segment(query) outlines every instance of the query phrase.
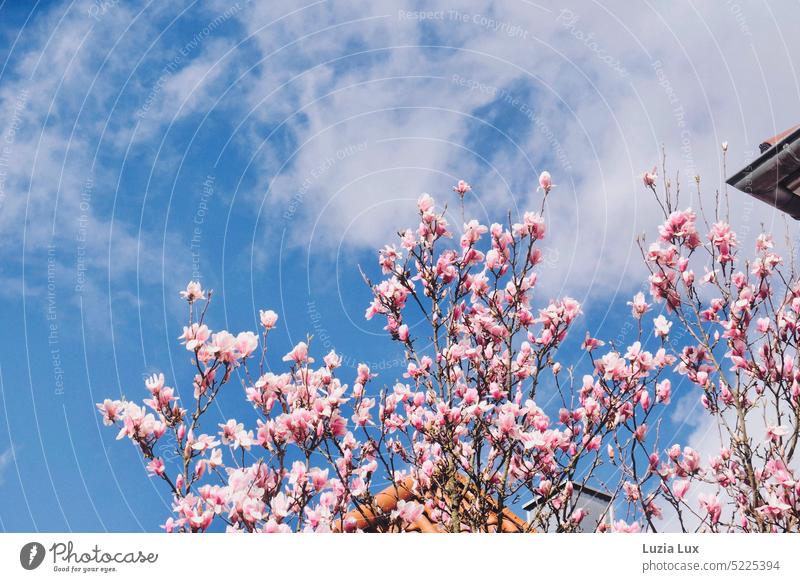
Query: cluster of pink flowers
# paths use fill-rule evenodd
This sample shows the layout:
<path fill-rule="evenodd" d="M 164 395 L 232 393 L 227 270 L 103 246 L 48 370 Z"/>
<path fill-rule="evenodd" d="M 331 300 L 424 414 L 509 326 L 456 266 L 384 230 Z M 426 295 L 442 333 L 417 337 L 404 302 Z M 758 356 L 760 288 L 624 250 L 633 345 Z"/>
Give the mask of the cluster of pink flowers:
<path fill-rule="evenodd" d="M 150 397 L 143 402 L 150 412 L 134 403 L 106 400 L 98 406 L 105 423 L 122 425 L 118 438 L 128 438 L 140 448 L 148 462 L 148 471 L 167 483 L 172 492 L 174 513 L 163 526 L 168 531 L 206 531 L 216 519 L 224 522 L 230 531 L 331 531 L 338 517 L 340 529 L 345 529 L 344 516 L 359 499 L 367 499 L 376 468 L 374 444 L 359 442 L 348 428 L 343 405 L 356 393 L 363 393 L 365 383 L 373 376 L 362 365 L 352 392 L 334 375 L 342 360 L 332 351 L 324 359 L 324 364 L 315 370 L 306 343 L 301 342 L 282 358 L 291 365 L 288 372 L 278 375 L 265 371 L 267 334 L 276 326 L 277 314 L 261 310 L 263 345 L 258 366 L 261 373 L 251 380 L 249 364 L 256 354 L 260 337 L 250 331 L 234 335 L 224 331 L 212 333 L 205 323 L 205 308 L 195 321 L 193 308 L 181 339 L 195 359 L 194 404 L 188 408 L 181 407 L 173 389 L 165 386 L 163 373 L 145 381 Z M 212 434 L 201 432 L 200 420 L 238 367 L 245 368 L 245 397 L 262 416 L 251 430 L 233 418 L 219 425 Z M 182 294 L 191 306 L 206 297 L 204 291 L 194 282 Z M 173 449 L 174 462 L 162 456 L 167 449 Z M 248 466 L 245 459 L 255 457 L 256 461 Z M 310 459 L 319 459 L 321 467 L 313 464 Z M 260 459 L 257 451 L 273 460 Z"/>
<path fill-rule="evenodd" d="M 484 225 L 472 219 L 455 230 L 427 193 L 418 199 L 419 225 L 400 232 L 399 241 L 377 252 L 381 280 L 369 283 L 373 298 L 364 316 L 378 319 L 406 356 L 402 377 L 376 379 L 366 364 L 359 365 L 349 386 L 339 378 L 343 359 L 332 350 L 317 363 L 307 342 L 300 342 L 283 357 L 284 373 L 267 370 L 267 336 L 277 325 L 275 312 L 260 311 L 261 333 L 211 332 L 198 305 L 211 297 L 195 282 L 180 294 L 189 302 L 190 316 L 180 340 L 194 358 L 193 403 L 184 407 L 160 374 L 147 379 L 145 405 L 107 400 L 97 406 L 106 424 L 120 425 L 119 438 L 129 438 L 147 459 L 149 471 L 172 490 L 174 515 L 163 525 L 167 531 L 206 531 L 216 520 L 235 531 L 355 531 L 363 516 L 404 527 L 423 516 L 445 531 L 492 531 L 506 510 L 534 497 L 539 500 L 525 529 L 573 531 L 586 526 L 585 486 L 601 489 L 612 497 L 608 514 L 591 526 L 601 531 L 656 531 L 668 512 L 687 530 L 796 531 L 800 517 L 800 483 L 791 469 L 800 415 L 800 366 L 796 365 L 800 283 L 775 284 L 781 261 L 769 236 L 758 237 L 755 259 L 737 271 L 739 240 L 726 222 L 717 219 L 704 239 L 698 231 L 695 212 L 674 210 L 668 187 L 659 239 L 644 254 L 650 273 L 650 303 L 641 291 L 628 304 L 639 331 L 628 346 L 609 345 L 587 334 L 581 345 L 591 363 L 582 376 L 559 361 L 559 354 L 581 314 L 581 305 L 569 296 L 542 302 L 536 291 L 546 229 L 541 213 L 526 212 L 515 222 Z M 695 384 L 705 412 L 729 433 L 718 457 L 703 459 L 689 447 L 662 448 L 658 440 L 659 417 L 672 401 L 675 378 Z M 201 419 L 230 378 L 242 377 L 242 392 L 258 417 L 249 427 L 233 418 L 208 433 L 201 432 Z M 414 497 L 384 511 L 374 498 L 380 488 L 410 484 Z M 538 180 L 545 195 L 555 186 L 546 171 Z M 696 279 L 694 263 L 707 260 L 712 268 Z M 472 189 L 463 179 L 453 189 L 461 199 Z M 547 410 L 537 403 L 543 395 L 562 404 Z M 644 184 L 655 193 L 656 171 L 645 174 Z M 174 459 L 163 458 L 161 445 L 174 448 Z M 611 510 L 625 519 L 611 520 Z"/>
<path fill-rule="evenodd" d="M 674 445 L 664 455 L 656 455 L 651 462 L 660 482 L 659 494 L 681 518 L 685 529 L 692 518 L 711 531 L 797 531 L 800 526 L 800 489 L 793 463 L 800 422 L 800 375 L 795 372 L 799 338 L 794 329 L 800 309 L 800 285 L 794 275 L 779 272 L 782 259 L 773 250 L 772 238 L 764 233 L 757 237 L 754 259 L 741 262 L 738 256 L 739 242 L 729 223 L 718 219 L 710 226 L 706 245 L 697 234 L 696 215 L 690 210 L 671 212 L 660 229 L 660 245 L 651 248 L 647 255 L 651 270 L 651 295 L 656 302 L 664 302 L 685 339 L 683 345 L 667 343 L 677 360 L 675 371 L 697 387 L 699 401 L 719 428 L 708 432 L 724 435 L 718 455 L 702 460 L 696 451 Z M 691 267 L 694 262 L 703 264 L 706 273 L 697 280 Z M 673 201 L 667 188 L 665 204 L 669 209 Z"/>

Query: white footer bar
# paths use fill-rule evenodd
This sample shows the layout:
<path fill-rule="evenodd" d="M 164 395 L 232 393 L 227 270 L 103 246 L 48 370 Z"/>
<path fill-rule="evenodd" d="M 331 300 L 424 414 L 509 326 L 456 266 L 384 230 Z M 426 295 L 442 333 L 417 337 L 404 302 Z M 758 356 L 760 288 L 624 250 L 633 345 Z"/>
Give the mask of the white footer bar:
<path fill-rule="evenodd" d="M 562 577 L 566 580 L 603 580 L 613 576 L 623 580 L 669 579 L 674 580 L 800 580 L 800 537 L 796 534 L 769 535 L 739 534 L 592 535 L 538 534 L 520 535 L 372 534 L 338 535 L 305 534 L 261 535 L 225 534 L 183 535 L 151 534 L 1 534 L 0 539 L 0 570 L 8 580 L 71 579 L 140 580 L 156 576 L 172 576 L 196 580 L 254 579 L 333 582 L 376 578 L 381 582 L 411 582 L 464 580 L 495 581 L 538 579 L 543 576 Z"/>

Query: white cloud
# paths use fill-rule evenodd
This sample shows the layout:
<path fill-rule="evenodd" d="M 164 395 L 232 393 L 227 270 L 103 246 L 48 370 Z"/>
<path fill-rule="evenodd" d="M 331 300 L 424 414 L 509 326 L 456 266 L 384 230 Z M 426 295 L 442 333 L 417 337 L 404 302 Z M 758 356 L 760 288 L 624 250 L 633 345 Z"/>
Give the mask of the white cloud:
<path fill-rule="evenodd" d="M 33 38 L 16 67 L 16 81 L 4 83 L 0 96 L 3 119 L 11 119 L 21 91 L 27 91 L 23 120 L 12 150 L 0 224 L 5 238 L 17 239 L 27 211 L 27 245 L 45 245 L 52 231 L 53 200 L 59 196 L 59 215 L 75 215 L 83 175 L 94 159 L 99 131 L 122 157 L 138 122 L 136 146 L 161 142 L 163 128 L 196 113 L 221 112 L 236 133 L 223 136 L 253 158 L 237 194 L 263 210 L 262 223 L 273 238 L 286 226 L 292 245 L 314 245 L 315 253 L 377 246 L 414 219 L 410 202 L 424 190 L 447 200 L 451 181 L 461 177 L 471 180 L 479 197 L 470 209 L 487 220 L 497 219 L 505 208 L 531 206 L 536 174 L 547 165 L 559 185 L 550 201 L 550 248 L 562 260 L 543 281 L 549 293 L 574 293 L 587 300 L 589 290 L 604 294 L 625 290 L 642 274 L 635 235 L 654 226 L 657 209 L 637 178 L 658 159 L 662 142 L 688 191 L 689 173 L 702 172 L 704 191 L 710 195 L 721 177 L 720 141 L 731 142 L 729 171 L 740 167 L 762 139 L 794 123 L 794 104 L 800 91 L 791 56 L 800 43 L 787 27 L 789 7 L 781 7 L 781 15 L 732 3 L 671 4 L 668 9 L 619 3 L 601 6 L 575 2 L 553 9 L 528 3 L 473 0 L 458 5 L 424 3 L 427 21 L 414 14 L 423 4 L 384 2 L 294 2 L 275 7 L 245 2 L 227 14 L 222 4 L 191 15 L 198 30 L 191 42 L 165 40 L 175 27 L 158 27 L 174 16 L 117 5 L 95 18 L 87 18 L 88 2 L 64 14 L 55 9 L 25 38 Z M 781 226 L 776 213 L 735 193 L 735 224 L 753 240 L 760 222 Z M 141 241 L 121 223 L 114 232 L 137 250 Z M 97 165 L 98 180 L 113 183 L 115 169 Z M 116 101 L 124 84 L 128 100 Z M 173 154 L 165 150 L 161 157 L 173 164 Z M 215 23 L 207 36 L 200 25 Z"/>
<path fill-rule="evenodd" d="M 639 175 L 658 161 L 664 143 L 672 171 L 681 170 L 685 204 L 697 205 L 691 184 L 694 173 L 702 174 L 707 208 L 722 177 L 720 142 L 730 141 L 729 173 L 742 165 L 762 139 L 793 124 L 798 87 L 791 58 L 800 43 L 770 11 L 710 2 L 672 5 L 660 12 L 655 7 L 619 3 L 606 6 L 566 3 L 568 12 L 540 9 L 528 3 L 492 3 L 476 1 L 461 4 L 456 15 L 449 5 L 425 5 L 426 11 L 442 10 L 424 23 L 400 15 L 396 3 L 296 4 L 283 10 L 302 10 L 269 27 L 275 12 L 255 7 L 239 14 L 243 25 L 254 35 L 264 59 L 246 80 L 253 122 L 285 125 L 293 138 L 289 155 L 280 155 L 286 140 L 265 141 L 265 132 L 248 133 L 256 167 L 252 196 L 257 207 L 266 197 L 265 220 L 281 215 L 291 206 L 290 238 L 298 245 L 314 244 L 315 253 L 380 246 L 396 228 L 412 221 L 408 201 L 424 190 L 445 197 L 453 178 L 463 177 L 478 185 L 481 204 L 495 217 L 512 204 L 528 205 L 537 172 L 547 163 L 560 185 L 550 204 L 551 241 L 564 259 L 550 278 L 553 291 L 612 293 L 629 286 L 642 272 L 635 234 L 654 230 L 658 209 L 640 184 Z M 501 90 L 520 101 L 502 106 L 507 113 L 529 106 L 545 126 L 518 118 L 530 127 L 513 142 L 496 131 L 494 145 L 483 160 L 472 150 L 486 144 L 474 136 L 492 133 L 481 118 Z M 780 216 L 734 192 L 734 223 L 753 239 L 759 222 L 783 228 Z M 302 186 L 324 162 L 345 147 L 366 142 L 366 150 L 339 161 L 306 189 Z M 565 151 L 571 171 L 564 171 L 554 159 L 555 142 Z M 451 81 L 455 74 L 483 85 L 471 90 Z"/>
<path fill-rule="evenodd" d="M 0 194 L 0 233 L 6 265 L 39 265 L 49 243 L 57 246 L 59 288 L 76 307 L 79 298 L 71 293 L 77 273 L 77 234 L 86 237 L 85 260 L 90 278 L 84 285 L 83 295 L 94 330 L 107 329 L 108 303 L 112 299 L 136 306 L 139 298 L 128 292 L 131 275 L 139 275 L 145 285 L 163 281 L 168 289 L 178 289 L 191 270 L 187 243 L 168 230 L 149 232 L 146 221 L 130 210 L 135 200 L 119 174 L 137 170 L 136 143 L 147 142 L 146 152 L 163 136 L 158 133 L 165 126 L 210 107 L 217 80 L 236 70 L 219 62 L 231 45 L 215 37 L 231 19 L 232 13 L 221 20 L 211 10 L 199 9 L 194 15 L 201 26 L 188 45 L 168 39 L 175 28 L 158 26 L 174 16 L 152 7 L 144 14 L 135 4 L 117 3 L 97 12 L 95 2 L 85 1 L 42 9 L 22 33 L 0 83 L 0 123 L 3 179 Z M 30 297 L 44 292 L 43 268 L 29 269 L 24 288 Z M 173 59 L 181 55 L 158 86 L 147 75 Z M 166 147 L 159 168 L 174 165 L 178 155 Z M 123 287 L 109 298 L 108 279 Z M 13 280 L 18 272 L 11 267 L 6 282 Z M 137 116 L 146 101 L 149 109 Z"/>

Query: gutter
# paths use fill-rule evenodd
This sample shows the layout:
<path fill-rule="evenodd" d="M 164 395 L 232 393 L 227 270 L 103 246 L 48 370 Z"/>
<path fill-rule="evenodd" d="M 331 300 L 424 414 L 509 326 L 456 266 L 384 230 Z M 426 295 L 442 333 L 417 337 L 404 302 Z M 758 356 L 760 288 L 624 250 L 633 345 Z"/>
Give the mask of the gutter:
<path fill-rule="evenodd" d="M 788 214 L 796 220 L 800 220 L 800 196 L 788 187 L 794 181 L 800 178 L 800 127 L 797 127 L 773 145 L 747 166 L 727 180 L 728 184 Z"/>

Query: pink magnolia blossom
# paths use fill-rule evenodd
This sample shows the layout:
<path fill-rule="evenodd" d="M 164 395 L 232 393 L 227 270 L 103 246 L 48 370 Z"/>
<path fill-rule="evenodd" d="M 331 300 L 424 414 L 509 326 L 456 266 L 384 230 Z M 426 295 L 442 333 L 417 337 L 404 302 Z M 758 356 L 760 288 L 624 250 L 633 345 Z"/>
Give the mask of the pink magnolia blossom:
<path fill-rule="evenodd" d="M 800 281 L 784 267 L 770 236 L 758 236 L 753 260 L 740 258 L 738 239 L 726 219 L 681 209 L 668 181 L 657 194 L 655 169 L 643 181 L 665 210 L 657 241 L 642 244 L 652 302 L 665 303 L 671 320 L 660 314 L 653 321 L 656 341 L 640 320 L 651 309 L 641 291 L 628 303 L 632 317 L 619 334 L 585 333 L 580 354 L 564 348 L 581 322 L 582 305 L 570 297 L 547 298 L 542 292 L 544 212 L 520 212 L 517 224 L 501 214 L 489 227 L 465 217 L 463 231 L 454 238 L 444 214 L 427 193 L 418 199 L 416 226 L 398 229 L 398 239 L 377 252 L 377 264 L 366 272 L 365 316 L 395 344 L 391 367 L 367 366 L 330 350 L 315 368 L 315 341 L 300 342 L 281 358 L 263 346 L 278 321 L 275 312 L 260 311 L 261 332 L 210 330 L 214 310 L 191 308 L 180 341 L 186 346 L 192 369 L 175 375 L 178 388 L 167 387 L 163 373 L 147 377 L 144 403 L 107 399 L 96 405 L 104 424 L 111 425 L 142 454 L 148 472 L 172 494 L 171 514 L 162 527 L 168 532 L 314 532 L 403 529 L 421 520 L 443 531 L 491 531 L 499 525 L 491 507 L 512 510 L 527 497 L 541 499 L 526 521 L 503 520 L 513 531 L 578 531 L 587 527 L 584 486 L 607 492 L 625 520 L 602 519 L 597 531 L 650 532 L 669 508 L 683 517 L 678 526 L 688 531 L 797 531 L 800 518 L 792 420 L 800 402 L 800 369 L 794 364 L 800 338 Z M 681 402 L 700 402 L 691 413 L 712 424 L 714 437 L 724 439 L 717 453 L 706 456 L 680 443 L 665 449 L 663 418 L 676 418 L 672 383 Z M 252 412 L 216 425 L 220 397 L 245 399 Z M 212 297 L 192 282 L 180 295 L 191 303 Z M 392 505 L 378 503 L 393 491 L 403 493 Z M 539 188 L 549 193 L 551 178 L 543 173 Z M 362 509 L 375 516 L 365 527 Z"/>
<path fill-rule="evenodd" d="M 97 408 L 101 413 L 103 417 L 103 423 L 107 426 L 113 425 L 121 416 L 123 409 L 123 404 L 120 400 L 113 401 L 109 399 L 105 399 L 102 403 L 96 405 Z"/>
<path fill-rule="evenodd" d="M 392 519 L 398 519 L 407 524 L 415 522 L 422 514 L 424 507 L 417 502 L 400 500 L 397 503 L 397 509 L 391 512 Z"/>
<path fill-rule="evenodd" d="M 732 230 L 730 225 L 722 221 L 720 221 L 712 225 L 711 230 L 709 234 L 709 238 L 719 254 L 717 260 L 722 264 L 732 262 L 733 258 L 732 254 L 733 250 L 738 244 L 735 233 Z"/>
<path fill-rule="evenodd" d="M 260 310 L 260 321 L 265 330 L 270 330 L 274 329 L 278 319 L 278 315 L 274 311 L 270 310 Z"/>
<path fill-rule="evenodd" d="M 668 337 L 670 330 L 672 326 L 672 322 L 668 321 L 663 315 L 660 315 L 654 319 L 654 323 L 655 333 L 657 337 L 665 338 Z"/>
<path fill-rule="evenodd" d="M 544 194 L 548 193 L 554 186 L 552 183 L 552 179 L 550 173 L 547 171 L 542 171 L 539 177 L 539 189 L 546 193 Z"/>
<path fill-rule="evenodd" d="M 717 497 L 718 496 L 701 493 L 698 497 L 700 505 L 707 513 L 711 524 L 716 524 L 720 518 L 722 507 L 720 502 Z"/>
<path fill-rule="evenodd" d="M 211 334 L 210 330 L 205 324 L 194 323 L 189 327 L 184 326 L 182 334 L 179 339 L 182 339 L 188 351 L 194 351 L 204 345 L 208 340 Z"/>
<path fill-rule="evenodd" d="M 792 509 L 792 505 L 780 499 L 773 494 L 768 498 L 767 502 L 759 507 L 759 512 L 773 519 L 779 518 Z"/>
<path fill-rule="evenodd" d="M 340 367 L 342 363 L 342 358 L 332 349 L 323 359 L 326 367 L 332 370 Z"/>
<path fill-rule="evenodd" d="M 671 382 L 669 379 L 665 379 L 657 384 L 656 389 L 656 396 L 658 401 L 665 404 L 669 404 L 671 399 Z"/>
<path fill-rule="evenodd" d="M 649 188 L 653 188 L 656 182 L 657 178 L 657 166 L 654 166 L 652 170 L 648 172 L 643 172 L 642 178 L 644 185 Z"/>
<path fill-rule="evenodd" d="M 672 243 L 679 240 L 690 249 L 694 249 L 700 245 L 699 236 L 696 229 L 696 214 L 690 209 L 672 212 L 667 219 L 659 228 L 661 236 L 661 241 L 667 243 Z"/>
<path fill-rule="evenodd" d="M 645 300 L 644 294 L 642 292 L 638 292 L 628 304 L 631 308 L 631 313 L 636 319 L 640 319 L 642 315 L 648 311 L 650 306 Z"/>
<path fill-rule="evenodd" d="M 452 189 L 462 197 L 468 192 L 472 190 L 470 184 L 463 180 L 459 180 L 457 184 Z"/>
<path fill-rule="evenodd" d="M 186 290 L 180 292 L 180 295 L 190 303 L 198 300 L 205 299 L 205 293 L 202 288 L 200 282 L 192 281 L 187 284 Z"/>
<path fill-rule="evenodd" d="M 425 193 L 419 197 L 417 205 L 421 213 L 425 213 L 429 212 L 433 209 L 434 205 L 434 200 L 429 194 Z"/>
<path fill-rule="evenodd" d="M 154 475 L 161 476 L 165 473 L 165 465 L 162 459 L 158 458 L 153 458 L 147 465 L 147 471 Z"/>
<path fill-rule="evenodd" d="M 252 332 L 248 331 L 239 333 L 236 337 L 236 349 L 240 357 L 249 357 L 258 346 L 258 336 Z"/>
<path fill-rule="evenodd" d="M 673 493 L 676 498 L 680 500 L 684 498 L 690 486 L 690 481 L 685 479 L 680 480 L 676 480 L 673 484 Z"/>
<path fill-rule="evenodd" d="M 238 355 L 236 349 L 237 342 L 236 337 L 224 330 L 211 335 L 211 343 L 207 347 L 209 352 L 215 355 L 225 362 L 230 363 L 234 362 Z"/>
<path fill-rule="evenodd" d="M 791 431 L 785 426 L 767 426 L 767 437 L 772 441 L 776 442 L 782 437 L 786 436 Z"/>
<path fill-rule="evenodd" d="M 282 358 L 283 361 L 288 362 L 293 362 L 296 364 L 313 363 L 313 358 L 309 358 L 308 353 L 308 345 L 304 342 L 298 342 L 293 349 Z"/>

